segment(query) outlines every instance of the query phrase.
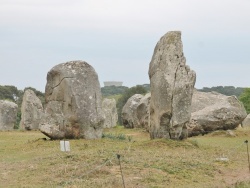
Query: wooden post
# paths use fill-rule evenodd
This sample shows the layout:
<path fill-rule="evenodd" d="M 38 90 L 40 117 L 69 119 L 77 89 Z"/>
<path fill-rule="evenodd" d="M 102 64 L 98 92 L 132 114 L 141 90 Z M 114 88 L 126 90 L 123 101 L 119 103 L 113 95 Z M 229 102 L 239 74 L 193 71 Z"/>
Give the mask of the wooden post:
<path fill-rule="evenodd" d="M 245 141 L 245 142 L 247 146 L 247 150 L 248 158 L 249 172 L 250 172 L 250 162 L 249 153 L 248 144 L 248 140 Z"/>
<path fill-rule="evenodd" d="M 119 161 L 120 169 L 123 183 L 123 187 L 125 188 L 125 184 L 123 176 L 121 164 L 120 160 L 120 156 L 121 155 L 117 154 L 117 157 Z"/>

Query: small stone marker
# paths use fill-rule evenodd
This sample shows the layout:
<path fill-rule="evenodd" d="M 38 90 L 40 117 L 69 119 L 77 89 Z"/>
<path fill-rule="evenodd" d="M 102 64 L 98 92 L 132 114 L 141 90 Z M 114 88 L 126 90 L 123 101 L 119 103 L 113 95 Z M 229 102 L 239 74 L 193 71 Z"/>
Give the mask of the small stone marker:
<path fill-rule="evenodd" d="M 228 162 L 230 160 L 226 157 L 219 157 L 221 158 L 216 158 L 216 161 L 221 161 Z"/>
<path fill-rule="evenodd" d="M 65 140 L 61 141 L 60 142 L 60 150 L 64 152 L 69 152 L 70 150 L 70 145 L 69 141 L 63 141 Z"/>

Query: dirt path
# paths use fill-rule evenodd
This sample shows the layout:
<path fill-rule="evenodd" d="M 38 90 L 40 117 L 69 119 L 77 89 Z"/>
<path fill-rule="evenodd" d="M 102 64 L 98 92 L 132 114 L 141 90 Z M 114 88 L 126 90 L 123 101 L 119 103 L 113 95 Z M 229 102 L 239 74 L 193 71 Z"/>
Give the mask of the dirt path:
<path fill-rule="evenodd" d="M 228 186 L 230 187 L 235 185 L 240 182 L 245 182 L 250 181 L 250 173 L 248 168 L 243 168 L 245 169 L 233 170 L 221 170 L 217 176 L 218 179 L 223 181 L 224 183 L 225 181 L 226 186 Z"/>

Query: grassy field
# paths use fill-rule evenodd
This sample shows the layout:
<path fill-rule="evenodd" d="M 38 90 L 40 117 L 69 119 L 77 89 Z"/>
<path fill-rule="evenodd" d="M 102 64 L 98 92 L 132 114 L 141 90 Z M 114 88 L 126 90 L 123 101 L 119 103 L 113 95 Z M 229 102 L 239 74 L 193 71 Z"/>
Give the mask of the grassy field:
<path fill-rule="evenodd" d="M 193 137 L 183 141 L 177 141 L 161 139 L 150 140 L 147 132 L 139 129 L 125 129 L 122 127 L 118 127 L 104 131 L 104 138 L 97 140 L 70 140 L 71 152 L 61 152 L 59 146 L 59 141 L 51 141 L 38 131 L 31 131 L 27 132 L 19 131 L 0 132 L 0 188 L 13 187 L 52 187 L 59 188 L 63 187 L 76 188 L 81 187 L 96 188 L 100 187 L 111 188 L 122 188 L 123 184 L 120 167 L 121 164 L 124 181 L 126 188 L 154 188 L 158 187 L 189 188 L 212 188 L 235 187 L 239 188 L 250 187 L 250 177 L 247 153 L 247 145 L 243 142 L 250 138 L 250 129 L 240 129 L 235 131 L 236 137 L 229 136 L 223 131 L 203 136 Z M 227 161 L 218 160 L 224 157 L 230 159 Z M 120 162 L 117 157 L 117 154 L 121 155 Z"/>

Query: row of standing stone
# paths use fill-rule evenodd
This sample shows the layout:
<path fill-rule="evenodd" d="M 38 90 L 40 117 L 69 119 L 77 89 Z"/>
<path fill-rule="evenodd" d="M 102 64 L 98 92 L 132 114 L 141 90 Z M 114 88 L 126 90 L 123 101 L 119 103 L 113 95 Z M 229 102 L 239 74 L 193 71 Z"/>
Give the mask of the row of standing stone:
<path fill-rule="evenodd" d="M 82 61 L 71 61 L 57 65 L 50 70 L 47 75 L 47 83 L 45 89 L 45 106 L 44 110 L 40 101 L 30 89 L 26 91 L 24 97 L 24 102 L 22 105 L 22 119 L 20 124 L 20 128 L 29 130 L 34 129 L 40 129 L 40 131 L 52 139 L 73 138 L 95 139 L 100 138 L 104 127 L 111 127 L 116 124 L 117 118 L 112 112 L 116 110 L 114 101 L 111 105 L 108 101 L 102 102 L 102 98 L 98 76 L 93 67 L 86 62 Z M 151 90 L 150 99 L 140 96 L 139 104 L 143 97 L 148 106 L 141 104 L 138 119 L 142 124 L 146 124 L 145 128 L 149 131 L 151 139 L 158 138 L 182 139 L 188 137 L 188 126 L 190 130 L 190 123 L 192 108 L 192 100 L 196 78 L 196 73 L 186 64 L 186 60 L 183 51 L 183 47 L 181 39 L 181 32 L 177 31 L 171 31 L 164 35 L 156 45 L 149 67 L 149 74 Z M 0 114 L 1 119 L 0 128 L 4 129 L 10 125 L 6 121 L 12 122 L 10 116 L 11 110 L 5 110 L 6 114 Z M 131 121 L 134 127 L 134 122 L 126 118 L 126 113 L 123 112 L 123 122 L 125 127 L 131 128 Z M 193 118 L 200 126 L 204 120 L 198 112 Z M 247 116 L 244 112 L 237 117 L 241 121 Z M 225 121 L 224 123 L 234 128 L 234 123 Z M 1 112 L 3 107 L 4 102 L 0 102 L 0 106 Z M 12 104 L 12 112 L 18 107 Z M 128 113 L 132 112 L 133 108 L 128 108 Z M 237 104 L 232 98 L 229 102 Z M 104 106 L 108 106 L 107 110 L 104 110 Z"/>

